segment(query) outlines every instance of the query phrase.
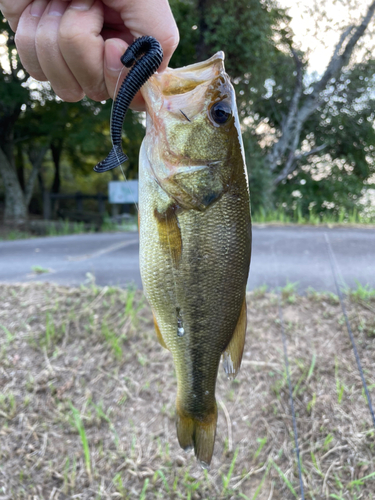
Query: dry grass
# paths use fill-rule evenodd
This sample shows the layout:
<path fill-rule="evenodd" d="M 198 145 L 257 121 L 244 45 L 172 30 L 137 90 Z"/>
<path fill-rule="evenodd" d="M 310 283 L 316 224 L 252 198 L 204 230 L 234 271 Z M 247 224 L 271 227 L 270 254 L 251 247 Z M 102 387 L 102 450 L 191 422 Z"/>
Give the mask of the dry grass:
<path fill-rule="evenodd" d="M 105 287 L 69 288 L 43 284 L 1 286 L 0 298 L 0 499 L 102 499 L 113 498 L 136 499 L 286 499 L 301 498 L 294 449 L 293 432 L 276 297 L 261 290 L 248 295 L 249 326 L 242 368 L 237 381 L 228 382 L 220 369 L 217 387 L 219 418 L 216 445 L 210 473 L 200 470 L 191 454 L 185 455 L 177 444 L 174 421 L 176 381 L 170 354 L 157 344 L 150 311 L 140 293 Z M 284 313 L 306 499 L 372 499 L 375 491 L 374 458 L 374 431 L 340 307 L 335 296 L 311 293 L 306 297 L 296 296 L 291 286 L 283 292 Z M 347 306 L 367 380 L 374 400 L 375 302 L 353 295 Z"/>

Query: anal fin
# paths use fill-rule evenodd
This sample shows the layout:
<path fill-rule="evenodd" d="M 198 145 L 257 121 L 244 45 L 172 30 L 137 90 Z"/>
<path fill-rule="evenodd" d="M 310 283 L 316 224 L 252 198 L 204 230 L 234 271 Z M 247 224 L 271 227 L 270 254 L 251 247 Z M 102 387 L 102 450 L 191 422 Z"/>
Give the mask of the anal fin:
<path fill-rule="evenodd" d="M 223 367 L 229 379 L 233 380 L 236 376 L 239 370 L 241 364 L 245 341 L 247 321 L 247 315 L 246 298 L 245 296 L 243 303 L 237 323 L 235 330 L 229 343 L 223 354 Z"/>
<path fill-rule="evenodd" d="M 163 338 L 154 313 L 153 312 L 153 317 L 154 325 L 158 340 L 162 347 L 163 347 L 168 350 L 168 348 Z"/>

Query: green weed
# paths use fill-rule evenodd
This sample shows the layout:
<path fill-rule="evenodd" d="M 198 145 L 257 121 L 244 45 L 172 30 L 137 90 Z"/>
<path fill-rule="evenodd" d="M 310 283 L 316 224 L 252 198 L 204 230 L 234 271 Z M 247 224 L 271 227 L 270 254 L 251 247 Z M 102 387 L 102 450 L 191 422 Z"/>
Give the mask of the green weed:
<path fill-rule="evenodd" d="M 125 498 L 126 494 L 126 490 L 123 484 L 122 478 L 120 473 L 117 473 L 114 477 L 112 481 L 116 488 L 123 498 Z"/>
<path fill-rule="evenodd" d="M 158 469 L 155 473 L 153 479 L 154 483 L 159 475 L 163 483 L 164 487 L 168 494 L 170 492 L 170 488 L 169 488 L 167 480 L 162 470 Z"/>
<path fill-rule="evenodd" d="M 348 485 L 349 488 L 351 488 L 355 486 L 361 486 L 365 484 L 363 483 L 369 479 L 375 479 L 375 472 L 373 472 L 361 478 L 356 480 L 351 481 Z"/>
<path fill-rule="evenodd" d="M 333 436 L 330 432 L 326 437 L 323 444 L 323 449 L 326 451 L 328 451 L 330 443 L 333 441 Z"/>
<path fill-rule="evenodd" d="M 23 239 L 31 238 L 33 236 L 29 233 L 24 231 L 14 230 L 10 231 L 0 238 L 0 241 L 12 241 L 16 240 Z"/>
<path fill-rule="evenodd" d="M 267 442 L 267 437 L 263 437 L 265 438 L 257 438 L 257 442 L 259 443 L 258 449 L 256 451 L 254 455 L 254 461 L 256 460 L 263 448 Z"/>
<path fill-rule="evenodd" d="M 146 498 L 146 492 L 148 487 L 149 481 L 148 477 L 147 479 L 146 477 L 141 493 L 140 500 L 145 500 Z"/>
<path fill-rule="evenodd" d="M 127 220 L 123 220 L 123 221 L 119 223 L 115 222 L 109 217 L 105 217 L 105 218 L 100 230 L 108 232 L 115 231 L 138 231 L 138 221 L 136 216 L 130 216 Z"/>
<path fill-rule="evenodd" d="M 316 394 L 314 391 L 313 396 L 312 398 L 307 405 L 307 411 L 310 412 L 311 412 L 314 407 L 316 403 Z"/>
<path fill-rule="evenodd" d="M 362 301 L 364 302 L 368 302 L 375 299 L 375 289 L 371 288 L 369 284 L 367 284 L 364 286 L 356 280 L 357 287 L 356 289 L 352 289 L 348 288 L 345 292 L 353 301 L 358 302 Z"/>
<path fill-rule="evenodd" d="M 252 292 L 255 298 L 262 298 L 265 296 L 267 289 L 267 285 L 263 285 L 253 290 Z"/>
<path fill-rule="evenodd" d="M 319 475 L 321 477 L 324 479 L 324 475 L 320 469 L 320 467 L 319 467 L 315 456 L 313 452 L 313 451 L 310 452 L 311 456 L 314 467 L 316 471 Z"/>
<path fill-rule="evenodd" d="M 271 462 L 271 463 L 278 473 L 280 477 L 289 489 L 293 495 L 297 498 L 299 498 L 299 497 L 296 492 L 292 485 L 288 479 L 282 471 L 278 466 L 272 459 Z"/>
<path fill-rule="evenodd" d="M 303 214 L 300 205 L 297 205 L 294 210 L 282 207 L 277 207 L 276 209 L 267 211 L 262 207 L 256 212 L 252 213 L 252 219 L 254 223 L 262 223 L 307 224 L 317 225 L 322 224 L 374 224 L 375 221 L 373 216 L 368 216 L 360 212 L 355 207 L 350 213 L 343 208 L 338 212 L 327 213 L 329 212 L 318 213 L 313 209 L 309 210 L 308 214 Z"/>
<path fill-rule="evenodd" d="M 70 407 L 72 412 L 73 420 L 73 424 L 76 428 L 79 434 L 83 448 L 85 465 L 88 476 L 91 478 L 91 463 L 90 452 L 86 432 L 79 412 L 70 402 Z"/>
<path fill-rule="evenodd" d="M 44 267 L 37 265 L 35 265 L 31 267 L 32 271 L 36 274 L 50 273 L 49 272 L 51 271 L 47 268 L 44 268 Z"/>
<path fill-rule="evenodd" d="M 227 475 L 222 474 L 223 490 L 223 494 L 225 494 L 228 488 L 229 484 L 233 471 L 237 457 L 239 451 L 238 447 L 235 451 L 232 461 L 230 465 L 229 470 Z"/>
<path fill-rule="evenodd" d="M 119 446 L 119 437 L 114 425 L 110 419 L 104 411 L 102 405 L 104 403 L 100 402 L 97 406 L 92 400 L 90 401 L 91 405 L 95 408 L 97 414 L 100 419 L 106 421 L 108 424 L 110 429 L 114 436 L 114 441 L 117 449 Z"/>
<path fill-rule="evenodd" d="M 102 326 L 102 333 L 105 339 L 108 343 L 114 354 L 117 359 L 121 359 L 123 354 L 121 343 L 126 337 L 124 336 L 117 336 L 116 333 L 109 329 L 106 323 L 106 322 L 103 321 Z"/>
<path fill-rule="evenodd" d="M 336 388 L 338 403 L 341 404 L 342 399 L 345 389 L 345 385 L 340 381 L 338 373 L 338 361 L 336 357 L 335 359 L 335 372 Z"/>
<path fill-rule="evenodd" d="M 0 327 L 4 332 L 6 336 L 6 341 L 8 346 L 15 338 L 15 335 L 11 334 L 11 333 L 4 325 L 0 324 Z"/>
<path fill-rule="evenodd" d="M 294 302 L 295 300 L 298 286 L 298 282 L 293 282 L 295 283 L 289 282 L 288 279 L 286 285 L 282 288 L 281 289 L 281 295 L 284 300 L 288 300 L 290 302 Z"/>
<path fill-rule="evenodd" d="M 271 462 L 269 462 L 267 466 L 266 470 L 262 477 L 261 481 L 256 490 L 251 500 L 256 500 L 256 499 L 261 491 L 262 488 L 265 480 L 269 472 L 271 466 Z M 241 493 L 240 492 L 240 496 L 246 500 L 247 500 L 248 497 L 247 497 Z"/>

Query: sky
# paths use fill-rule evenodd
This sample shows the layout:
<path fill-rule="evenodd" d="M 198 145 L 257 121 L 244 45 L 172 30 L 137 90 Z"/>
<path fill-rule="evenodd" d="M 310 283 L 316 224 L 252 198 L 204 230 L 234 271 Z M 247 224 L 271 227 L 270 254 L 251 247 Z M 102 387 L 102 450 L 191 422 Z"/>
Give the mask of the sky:
<path fill-rule="evenodd" d="M 289 9 L 289 13 L 292 18 L 291 27 L 295 35 L 294 40 L 304 52 L 309 51 L 309 68 L 311 72 L 323 73 L 333 53 L 335 47 L 345 26 L 350 25 L 350 18 L 354 22 L 358 22 L 366 12 L 370 1 L 366 0 L 330 0 L 278 0 L 280 6 Z M 327 16 L 322 16 L 318 13 L 320 12 L 323 5 Z M 360 7 L 356 7 L 355 3 L 359 3 Z M 314 17 L 312 14 L 311 9 L 314 9 Z M 317 27 L 318 34 L 314 34 Z"/>

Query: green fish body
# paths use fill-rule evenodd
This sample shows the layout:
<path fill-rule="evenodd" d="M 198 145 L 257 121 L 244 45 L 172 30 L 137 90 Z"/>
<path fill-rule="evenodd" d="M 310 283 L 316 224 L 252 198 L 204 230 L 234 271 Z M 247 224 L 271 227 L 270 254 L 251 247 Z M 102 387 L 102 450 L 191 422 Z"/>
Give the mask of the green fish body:
<path fill-rule="evenodd" d="M 208 467 L 212 457 L 216 431 L 217 413 L 215 386 L 221 355 L 227 376 L 233 378 L 240 367 L 246 332 L 246 289 L 251 253 L 251 225 L 249 191 L 241 134 L 233 88 L 224 69 L 224 53 L 220 52 L 207 61 L 179 69 L 169 69 L 152 77 L 142 89 L 147 111 L 147 130 L 140 154 L 139 181 L 140 253 L 141 274 L 145 293 L 153 311 L 156 330 L 160 343 L 172 353 L 177 376 L 177 434 L 180 445 L 185 449 L 194 448 L 197 458 L 204 467 Z"/>

